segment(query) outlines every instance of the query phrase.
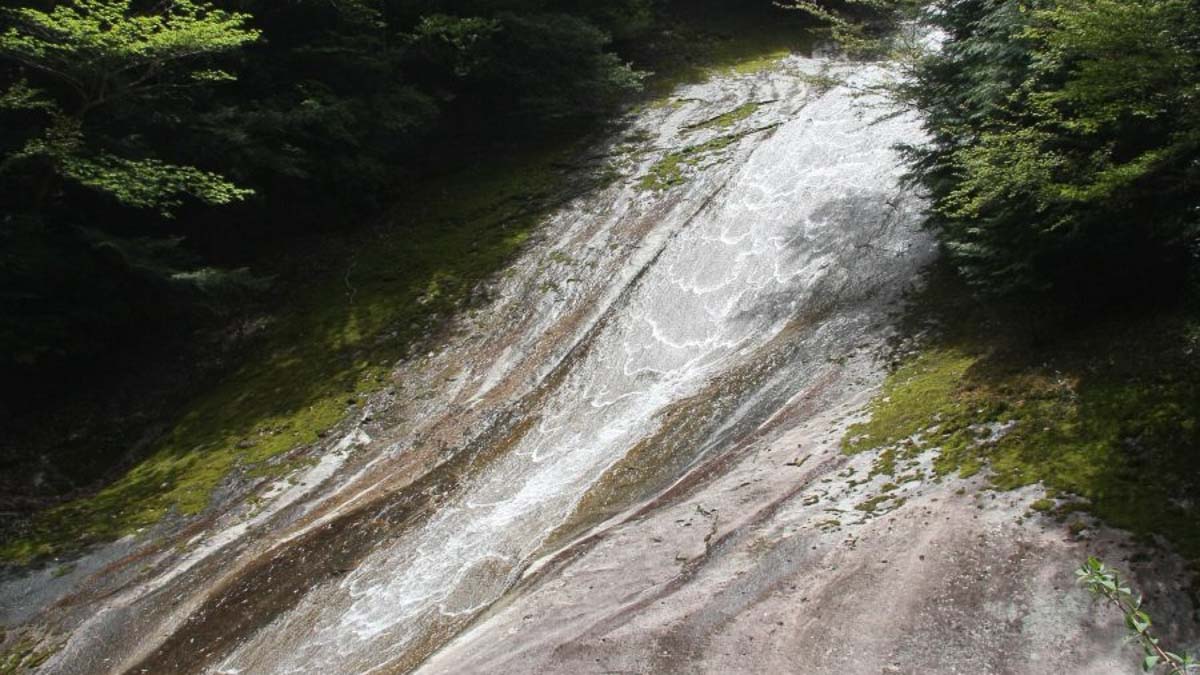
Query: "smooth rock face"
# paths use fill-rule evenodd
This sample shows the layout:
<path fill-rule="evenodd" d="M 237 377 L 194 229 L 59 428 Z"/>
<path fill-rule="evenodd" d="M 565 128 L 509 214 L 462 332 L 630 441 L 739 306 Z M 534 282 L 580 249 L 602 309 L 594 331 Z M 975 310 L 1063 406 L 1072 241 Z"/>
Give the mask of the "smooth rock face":
<path fill-rule="evenodd" d="M 235 671 L 358 672 L 402 657 L 405 651 L 486 608 L 502 596 L 560 525 L 575 515 L 581 497 L 606 476 L 605 472 L 649 435 L 672 434 L 662 414 L 679 401 L 700 396 L 718 380 L 729 379 L 741 409 L 698 412 L 712 417 L 711 432 L 694 434 L 688 460 L 699 459 L 722 425 L 760 421 L 817 380 L 833 377 L 826 360 L 867 334 L 872 304 L 897 291 L 928 256 L 928 245 L 913 236 L 917 205 L 897 190 L 892 144 L 915 133 L 912 119 L 898 119 L 871 126 L 857 116 L 846 94 L 825 95 L 807 101 L 800 83 L 767 79 L 758 87 L 755 80 L 729 82 L 688 92 L 688 99 L 729 100 L 731 108 L 747 100 L 774 99 L 779 111 L 745 120 L 750 129 L 781 118 L 789 121 L 750 136 L 663 214 L 639 243 L 653 256 L 621 272 L 628 277 L 599 323 L 581 340 L 558 382 L 543 395 L 535 412 L 537 423 L 498 458 L 476 474 L 430 520 L 377 549 L 339 583 L 313 591 L 297 608 L 240 647 L 222 666 Z M 596 259 L 610 256 L 613 231 L 646 219 L 637 194 L 621 194 L 630 208 L 590 238 Z M 735 378 L 732 374 L 770 358 L 776 362 L 771 370 Z M 689 125 L 723 109 L 709 107 L 682 119 Z M 669 149 L 704 138 L 664 138 Z M 796 325 L 806 313 L 826 314 L 808 326 Z M 708 527 L 698 522 L 695 533 L 703 536 Z M 579 249 L 558 249 L 575 258 Z"/>
<path fill-rule="evenodd" d="M 968 480 L 905 482 L 873 511 L 855 508 L 882 494 L 883 475 L 869 480 L 872 456 L 842 456 L 837 443 L 884 378 L 879 356 L 902 295 L 934 255 L 933 242 L 919 229 L 922 203 L 902 185 L 894 144 L 921 141 L 918 121 L 857 92 L 887 76 L 883 69 L 792 57 L 765 73 L 723 76 L 678 92 L 672 104 L 639 113 L 607 150 L 626 177 L 605 190 L 576 199 L 550 218 L 541 237 L 491 290 L 492 305 L 461 317 L 444 349 L 398 368 L 399 393 L 375 397 L 365 428 L 348 427 L 296 485 L 272 487 L 258 509 L 236 508 L 127 556 L 96 571 L 43 609 L 33 622 L 70 633 L 69 642 L 44 667 L 50 672 L 364 673 L 368 672 L 1057 673 L 1135 672 L 1136 654 L 1121 646 L 1119 621 L 1074 587 L 1072 571 L 1091 549 L 1120 556 L 1123 536 L 1100 529 L 1085 543 L 1026 513 L 1032 491 L 992 495 Z M 1179 562 L 1165 558 L 1139 583 L 1166 596 L 1155 609 L 1165 620 L 1185 614 Z M 665 156 L 701 146 L 682 162 L 681 186 L 648 192 L 639 180 Z M 730 127 L 705 123 L 750 101 L 760 106 Z M 811 76 L 832 68 L 847 84 L 818 91 Z M 25 580 L 0 588 L 0 598 L 31 597 Z"/>

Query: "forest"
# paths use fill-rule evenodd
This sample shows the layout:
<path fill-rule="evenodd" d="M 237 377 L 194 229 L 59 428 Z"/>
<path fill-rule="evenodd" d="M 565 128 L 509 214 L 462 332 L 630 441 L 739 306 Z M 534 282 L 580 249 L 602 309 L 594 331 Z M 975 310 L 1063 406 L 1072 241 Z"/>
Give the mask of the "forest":
<path fill-rule="evenodd" d="M 547 2 L 372 2 L 368 0 L 309 0 L 285 2 L 43 2 L 4 9 L 2 129 L 4 229 L 3 368 L 6 381 L 35 382 L 46 375 L 103 358 L 106 350 L 170 323 L 183 326 L 266 283 L 255 264 L 269 250 L 306 231 L 345 227 L 374 215 L 415 176 L 444 169 L 476 147 L 598 119 L 636 88 L 643 77 L 612 49 L 613 40 L 635 40 L 655 19 L 648 0 L 619 3 Z"/>
<path fill-rule="evenodd" d="M 927 147 L 912 149 L 913 164 L 934 201 L 932 224 L 957 267 L 977 288 L 991 294 L 1056 294 L 1060 300 L 1083 304 L 1152 303 L 1157 299 L 1176 300 L 1194 279 L 1200 203 L 1200 109 L 1195 105 L 1200 89 L 1200 5 L 1184 0 L 1111 0 L 1006 1 L 934 2 L 929 21 L 945 33 L 944 49 L 914 63 L 914 77 L 901 95 L 923 114 L 933 138 Z"/>

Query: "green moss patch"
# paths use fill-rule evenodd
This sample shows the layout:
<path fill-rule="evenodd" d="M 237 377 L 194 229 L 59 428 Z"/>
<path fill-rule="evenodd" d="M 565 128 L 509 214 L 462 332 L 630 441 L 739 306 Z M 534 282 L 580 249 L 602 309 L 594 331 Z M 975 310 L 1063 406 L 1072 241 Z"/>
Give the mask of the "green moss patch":
<path fill-rule="evenodd" d="M 991 486 L 1004 490 L 1041 482 L 1055 495 L 1069 496 L 1069 510 L 1086 510 L 1110 524 L 1139 534 L 1162 534 L 1187 558 L 1200 560 L 1200 359 L 1196 359 L 1200 321 L 1198 313 L 1179 309 L 1108 318 L 1039 319 L 1036 312 L 979 307 L 954 298 L 967 296 L 964 288 L 928 292 L 915 303 L 937 333 L 918 354 L 903 359 L 870 407 L 870 420 L 851 427 L 842 445 L 849 454 L 879 449 L 876 472 L 893 475 L 897 461 L 936 450 L 936 473 L 971 475 L 986 466 Z M 1055 503 L 1046 498 L 1034 504 L 1035 511 L 1051 511 Z"/>
<path fill-rule="evenodd" d="M 1031 504 L 1030 508 L 1035 511 L 1045 513 L 1053 510 L 1055 505 L 1054 501 L 1051 499 L 1043 498 L 1037 500 Z"/>
<path fill-rule="evenodd" d="M 441 318 L 460 306 L 478 283 L 500 270 L 526 240 L 566 181 L 560 166 L 576 149 L 560 143 L 556 149 L 528 152 L 518 157 L 493 161 L 484 168 L 434 180 L 410 189 L 414 203 L 399 208 L 389 224 L 348 236 L 326 238 L 311 245 L 314 252 L 290 264 L 299 271 L 282 275 L 296 285 L 279 301 L 282 308 L 259 346 L 242 360 L 244 365 L 188 405 L 164 440 L 128 472 L 98 493 L 41 513 L 24 536 L 0 546 L 0 560 L 22 563 L 130 534 L 160 521 L 166 514 L 195 515 L 209 506 L 215 488 L 233 474 L 258 479 L 282 476 L 298 467 L 287 455 L 318 440 L 323 433 L 360 408 L 366 395 L 390 383 L 390 367 Z"/>
<path fill-rule="evenodd" d="M 762 105 L 756 102 L 748 102 L 735 109 L 694 125 L 688 127 L 689 130 L 716 129 L 726 130 L 732 127 L 738 123 L 747 119 Z"/>
<path fill-rule="evenodd" d="M 59 647 L 42 648 L 35 640 L 25 637 L 0 652 L 0 675 L 12 675 L 35 670 L 53 655 Z M 0 639 L 4 635 L 0 633 Z"/>
<path fill-rule="evenodd" d="M 663 190 L 685 183 L 687 170 L 713 158 L 718 153 L 748 135 L 768 130 L 770 127 L 723 135 L 699 144 L 687 147 L 682 150 L 669 153 L 653 165 L 647 173 L 640 180 L 640 187 L 644 190 Z"/>
<path fill-rule="evenodd" d="M 899 498 L 889 494 L 883 494 L 874 496 L 855 506 L 855 509 L 868 514 L 876 514 L 882 512 L 890 511 L 900 507 L 906 502 L 905 498 Z"/>

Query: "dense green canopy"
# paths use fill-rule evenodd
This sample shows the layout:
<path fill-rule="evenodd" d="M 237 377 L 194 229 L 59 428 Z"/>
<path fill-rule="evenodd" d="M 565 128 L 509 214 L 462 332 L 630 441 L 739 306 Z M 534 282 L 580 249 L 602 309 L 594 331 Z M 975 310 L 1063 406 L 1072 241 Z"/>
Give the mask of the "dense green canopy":
<path fill-rule="evenodd" d="M 915 81 L 903 91 L 925 116 L 933 143 L 916 153 L 921 174 L 934 199 L 933 223 L 960 269 L 981 288 L 993 292 L 1055 290 L 1089 301 L 1125 292 L 1135 295 L 1156 284 L 1177 285 L 1195 250 L 1200 223 L 1200 5 L 1191 0 L 939 0 L 927 8 L 926 18 L 946 34 L 941 50 L 918 61 Z"/>
<path fill-rule="evenodd" d="M 62 2 L 23 0 L 0 12 L 0 212 L 0 374 L 68 362 L 146 324 L 213 306 L 213 294 L 254 285 L 254 276 L 237 268 L 260 249 L 293 234 L 342 225 L 362 218 L 402 192 L 406 175 L 422 174 L 499 138 L 524 136 L 602 116 L 627 93 L 638 88 L 642 77 L 610 48 L 614 36 L 629 40 L 652 25 L 654 0 L 590 3 L 571 0 L 302 0 L 284 3 L 261 0 L 73 0 Z"/>

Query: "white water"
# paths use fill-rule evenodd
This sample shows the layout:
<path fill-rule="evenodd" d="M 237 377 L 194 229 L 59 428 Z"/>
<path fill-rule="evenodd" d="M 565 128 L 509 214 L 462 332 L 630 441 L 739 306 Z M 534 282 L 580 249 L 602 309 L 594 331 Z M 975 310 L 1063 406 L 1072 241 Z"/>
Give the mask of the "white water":
<path fill-rule="evenodd" d="M 613 284 L 608 316 L 541 409 L 537 425 L 511 451 L 476 477 L 465 491 L 423 525 L 378 550 L 338 583 L 314 589 L 299 605 L 246 641 L 216 669 L 228 673 L 361 673 L 388 666 L 443 620 L 470 616 L 494 602 L 509 587 L 552 532 L 570 516 L 584 492 L 633 446 L 658 431 L 665 408 L 699 392 L 706 383 L 738 366 L 787 327 L 801 311 L 829 294 L 889 273 L 862 266 L 883 248 L 887 257 L 903 256 L 904 240 L 888 232 L 908 233 L 919 214 L 898 186 L 900 170 L 892 145 L 917 139 L 918 125 L 909 115 L 872 123 L 880 112 L 866 109 L 847 86 L 817 95 L 796 75 L 818 69 L 822 63 L 792 58 L 784 72 L 683 91 L 683 99 L 723 99 L 676 114 L 675 129 L 748 101 L 777 97 L 744 125 L 781 120 L 779 128 L 747 136 L 716 165 L 682 189 L 687 192 L 641 241 L 642 248 L 617 275 L 591 282 Z M 570 218 L 604 222 L 587 251 L 569 251 L 580 257 L 603 255 L 612 231 L 646 215 L 648 198 L 632 182 L 602 198 L 618 207 L 614 215 L 592 205 L 575 205 Z M 469 377 L 481 385 L 474 401 L 502 379 L 507 364 L 503 361 L 475 367 Z M 869 67 L 853 75 L 852 85 L 875 80 L 881 73 Z M 653 111 L 638 123 L 645 127 L 664 123 Z M 542 338 L 536 332 L 524 337 L 528 344 Z M 621 285 L 641 272 L 632 286 Z"/>

